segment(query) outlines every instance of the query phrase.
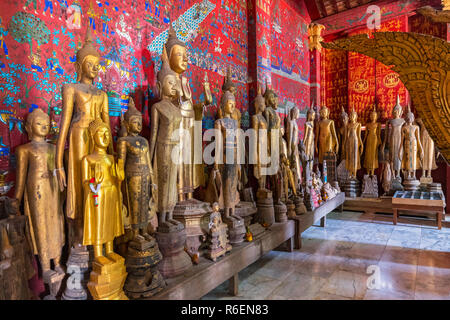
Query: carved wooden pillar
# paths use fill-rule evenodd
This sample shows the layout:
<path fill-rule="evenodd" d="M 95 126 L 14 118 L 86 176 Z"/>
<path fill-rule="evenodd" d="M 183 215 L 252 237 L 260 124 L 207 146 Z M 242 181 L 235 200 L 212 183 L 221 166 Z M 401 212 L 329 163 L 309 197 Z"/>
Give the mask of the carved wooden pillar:
<path fill-rule="evenodd" d="M 323 39 L 321 35 L 322 31 L 325 27 L 321 24 L 311 23 L 308 28 L 309 38 L 310 60 L 310 100 L 315 102 L 316 105 L 321 105 L 320 95 L 321 77 L 320 78 L 321 70 L 321 51 L 322 47 L 320 43 Z"/>

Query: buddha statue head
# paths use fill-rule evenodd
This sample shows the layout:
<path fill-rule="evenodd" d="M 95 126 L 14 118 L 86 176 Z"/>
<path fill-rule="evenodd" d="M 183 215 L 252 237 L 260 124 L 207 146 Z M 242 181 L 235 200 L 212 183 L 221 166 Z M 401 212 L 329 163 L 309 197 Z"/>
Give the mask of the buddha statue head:
<path fill-rule="evenodd" d="M 133 99 L 130 98 L 128 105 L 128 110 L 126 111 L 124 115 L 124 119 L 127 130 L 128 133 L 133 134 L 137 134 L 141 132 L 142 128 L 142 115 L 140 111 L 136 109 Z"/>
<path fill-rule="evenodd" d="M 315 120 L 316 114 L 315 110 L 314 109 L 314 101 L 311 106 L 307 111 L 307 121 L 310 122 Z"/>
<path fill-rule="evenodd" d="M 349 118 L 347 112 L 346 113 L 345 109 L 343 105 L 341 108 L 340 120 L 341 118 L 342 125 L 346 126 L 348 124 Z"/>
<path fill-rule="evenodd" d="M 89 128 L 88 129 L 93 142 L 94 142 L 95 147 L 101 149 L 107 149 L 109 145 L 110 141 L 110 134 L 108 126 L 104 123 L 101 119 L 97 118 L 89 124 Z"/>
<path fill-rule="evenodd" d="M 266 107 L 270 107 L 276 110 L 278 106 L 278 97 L 276 93 L 270 88 L 269 87 L 267 80 L 266 81 L 266 89 L 264 95 L 264 96 Z"/>
<path fill-rule="evenodd" d="M 77 73 L 77 80 L 78 82 L 84 77 L 92 81 L 97 77 L 100 66 L 100 56 L 93 44 L 90 27 L 88 27 L 86 35 L 85 42 L 82 48 L 77 51 L 76 56 L 75 68 Z"/>
<path fill-rule="evenodd" d="M 299 109 L 296 107 L 292 107 L 294 108 L 291 108 L 289 112 L 289 116 L 290 120 L 297 120 L 299 117 Z"/>
<path fill-rule="evenodd" d="M 25 127 L 27 133 L 30 140 L 34 140 L 36 138 L 44 138 L 49 134 L 50 126 L 50 119 L 48 115 L 40 109 L 36 108 L 28 115 Z"/>
<path fill-rule="evenodd" d="M 225 91 L 222 96 L 221 101 L 221 105 L 222 113 L 226 118 L 227 114 L 230 118 L 233 114 L 235 109 L 236 103 L 234 94 L 229 91 Z"/>
<path fill-rule="evenodd" d="M 407 112 L 405 116 L 405 120 L 408 124 L 412 124 L 413 123 L 415 119 L 414 115 L 411 110 L 409 103 L 407 107 Z"/>
<path fill-rule="evenodd" d="M 325 106 L 323 106 L 320 110 L 320 118 L 323 119 L 328 119 L 329 115 L 329 109 Z"/>
<path fill-rule="evenodd" d="M 257 113 L 261 112 L 262 113 L 264 112 L 266 107 L 264 98 L 263 97 L 261 94 L 261 89 L 258 85 L 258 93 L 255 99 L 255 112 Z"/>
<path fill-rule="evenodd" d="M 227 73 L 225 77 L 224 82 L 222 86 L 222 91 L 231 91 L 235 96 L 237 92 L 237 89 L 235 85 L 232 80 L 231 72 L 231 68 L 232 67 L 228 66 Z"/>
<path fill-rule="evenodd" d="M 180 89 L 177 80 L 177 73 L 170 67 L 168 59 L 167 54 L 166 48 L 163 48 L 162 61 L 162 65 L 157 75 L 157 88 L 159 95 L 161 99 L 168 99 L 173 101 L 178 95 Z"/>
<path fill-rule="evenodd" d="M 393 109 L 392 114 L 394 119 L 400 118 L 403 112 L 402 108 L 400 104 L 400 98 L 398 94 L 397 97 L 397 102 Z"/>
<path fill-rule="evenodd" d="M 376 122 L 378 118 L 378 115 L 375 104 L 373 108 L 373 109 L 370 113 L 370 120 L 373 124 L 374 123 Z"/>
<path fill-rule="evenodd" d="M 170 68 L 178 74 L 181 74 L 186 71 L 188 64 L 187 49 L 185 43 L 184 43 L 178 39 L 176 33 L 171 24 L 170 24 L 167 41 L 164 47 L 167 53 L 168 59 L 170 66 Z"/>
<path fill-rule="evenodd" d="M 356 123 L 358 115 L 356 111 L 355 111 L 353 107 L 352 108 L 352 109 L 350 113 L 349 118 L 350 123 Z"/>

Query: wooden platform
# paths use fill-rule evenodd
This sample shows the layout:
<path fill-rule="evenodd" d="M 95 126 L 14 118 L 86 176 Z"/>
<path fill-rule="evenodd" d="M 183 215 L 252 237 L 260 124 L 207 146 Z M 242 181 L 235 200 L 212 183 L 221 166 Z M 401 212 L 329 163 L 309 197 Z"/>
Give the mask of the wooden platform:
<path fill-rule="evenodd" d="M 326 215 L 337 208 L 341 211 L 343 210 L 342 206 L 343 206 L 345 199 L 345 194 L 346 193 L 342 192 L 334 198 L 326 202 L 322 205 L 313 211 L 308 211 L 307 213 L 290 218 L 288 219 L 295 221 L 295 228 L 294 249 L 301 249 L 301 234 L 315 223 L 320 220 L 320 226 L 324 228 L 326 221 Z"/>
<path fill-rule="evenodd" d="M 368 213 L 388 213 L 393 214 L 392 203 L 392 197 L 383 196 L 379 198 L 364 198 L 360 197 L 352 198 L 346 198 L 343 207 L 344 210 L 349 211 L 360 211 Z"/>
<path fill-rule="evenodd" d="M 227 280 L 230 280 L 230 294 L 238 295 L 238 272 L 245 268 L 256 261 L 266 253 L 286 243 L 287 251 L 292 251 L 293 245 L 293 238 L 295 234 L 295 228 L 294 221 L 289 220 L 284 223 L 276 223 L 263 233 L 258 236 L 251 242 L 246 242 L 234 246 L 231 252 L 220 258 L 215 262 L 205 258 L 201 257 L 198 265 L 192 267 L 184 274 L 174 278 L 166 280 L 168 286 L 161 292 L 149 299 L 162 300 L 192 300 L 200 298 Z"/>

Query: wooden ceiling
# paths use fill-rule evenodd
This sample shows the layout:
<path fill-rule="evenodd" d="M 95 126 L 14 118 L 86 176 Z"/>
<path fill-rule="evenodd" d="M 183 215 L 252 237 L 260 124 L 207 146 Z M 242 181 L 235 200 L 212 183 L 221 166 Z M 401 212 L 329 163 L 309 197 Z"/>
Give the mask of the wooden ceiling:
<path fill-rule="evenodd" d="M 372 2 L 376 0 L 306 0 L 305 2 L 312 21 L 327 17 L 359 6 Z"/>

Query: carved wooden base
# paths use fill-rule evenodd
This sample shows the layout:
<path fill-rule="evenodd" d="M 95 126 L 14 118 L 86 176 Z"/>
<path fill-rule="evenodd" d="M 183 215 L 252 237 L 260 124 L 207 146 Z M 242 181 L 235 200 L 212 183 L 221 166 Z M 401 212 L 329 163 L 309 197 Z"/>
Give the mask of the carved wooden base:
<path fill-rule="evenodd" d="M 296 215 L 298 215 L 305 214 L 307 211 L 307 209 L 304 203 L 304 199 L 300 196 L 296 196 L 293 198 L 293 202 L 295 206 L 295 211 Z"/>
<path fill-rule="evenodd" d="M 47 270 L 43 275 L 43 280 L 45 284 L 48 288 L 49 294 L 43 298 L 45 299 L 43 300 L 56 300 L 59 291 L 63 280 L 65 276 L 65 273 L 52 270 Z"/>
<path fill-rule="evenodd" d="M 407 191 L 417 191 L 419 188 L 420 184 L 419 180 L 415 179 L 405 179 L 403 183 L 404 189 Z"/>
<path fill-rule="evenodd" d="M 186 239 L 186 231 L 184 228 L 183 230 L 174 232 L 167 233 L 157 232 L 156 237 L 160 250 L 163 256 L 163 260 L 158 264 L 158 268 L 162 275 L 165 279 L 177 276 L 183 273 L 191 267 L 192 263 L 190 257 L 184 250 Z"/>
<path fill-rule="evenodd" d="M 257 204 L 256 204 L 258 211 L 256 215 L 255 220 L 263 225 L 263 226 L 268 227 L 275 222 L 275 215 L 272 194 L 272 192 L 266 189 L 259 189 L 257 193 Z"/>
<path fill-rule="evenodd" d="M 287 214 L 288 218 L 291 218 L 296 216 L 296 212 L 295 210 L 296 208 L 293 201 L 292 200 L 288 200 L 286 203 L 287 210 Z M 305 209 L 306 211 L 306 208 Z"/>
<path fill-rule="evenodd" d="M 359 196 L 360 190 L 360 184 L 358 180 L 354 179 L 350 179 L 346 181 L 343 186 L 343 191 L 345 192 L 345 196 L 350 198 L 354 198 Z"/>
<path fill-rule="evenodd" d="M 375 176 L 364 175 L 363 186 L 361 197 L 366 198 L 378 198 L 378 183 L 376 174 Z"/>
<path fill-rule="evenodd" d="M 394 178 L 396 177 L 392 178 L 390 189 L 388 193 L 387 194 L 388 196 L 392 196 L 394 195 L 396 191 L 403 191 L 404 189 L 401 183 L 402 182 L 400 177 Z"/>
<path fill-rule="evenodd" d="M 89 256 L 89 252 L 85 246 L 75 248 L 71 248 L 68 261 L 66 265 L 67 267 L 67 272 L 70 276 L 68 278 L 66 282 L 66 288 L 62 296 L 62 300 L 87 300 L 88 298 L 87 282 L 88 280 L 90 269 Z"/>
<path fill-rule="evenodd" d="M 245 228 L 244 219 L 240 217 L 236 216 L 232 216 L 230 217 L 223 217 L 223 222 L 227 224 L 228 228 L 228 237 L 230 244 L 236 244 L 244 242 L 246 230 Z"/>
<path fill-rule="evenodd" d="M 240 217 L 244 218 L 245 225 L 246 227 L 250 225 L 252 221 L 254 216 L 257 212 L 257 208 L 254 202 L 249 202 L 241 201 L 236 205 L 235 210 L 235 214 Z"/>
<path fill-rule="evenodd" d="M 287 208 L 285 204 L 281 202 L 278 203 L 274 205 L 275 217 L 275 221 L 278 222 L 286 222 L 287 220 Z"/>
<path fill-rule="evenodd" d="M 123 290 L 123 288 L 127 275 L 125 264 L 125 259 L 118 254 L 112 253 L 108 259 L 115 261 L 110 264 L 103 265 L 96 261 L 91 264 L 93 269 L 90 275 L 90 280 L 87 285 L 91 294 L 95 300 L 128 300 L 128 299 Z"/>
<path fill-rule="evenodd" d="M 154 238 L 149 240 L 137 237 L 130 242 L 128 246 L 128 250 L 126 260 L 126 266 L 128 274 L 124 287 L 124 291 L 129 298 L 136 299 L 147 297 L 150 297 L 159 292 L 167 285 L 157 268 L 158 263 L 162 260 L 162 255 Z"/>
<path fill-rule="evenodd" d="M 206 233 L 201 229 L 202 220 L 209 220 L 209 216 L 212 211 L 210 204 L 195 199 L 192 199 L 177 203 L 174 209 L 173 214 L 174 219 L 180 221 L 185 226 L 186 234 L 186 248 L 191 256 L 196 255 L 200 256 L 199 249 L 206 237 Z"/>

